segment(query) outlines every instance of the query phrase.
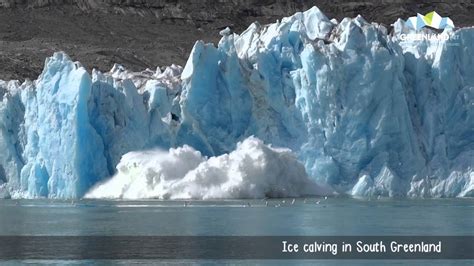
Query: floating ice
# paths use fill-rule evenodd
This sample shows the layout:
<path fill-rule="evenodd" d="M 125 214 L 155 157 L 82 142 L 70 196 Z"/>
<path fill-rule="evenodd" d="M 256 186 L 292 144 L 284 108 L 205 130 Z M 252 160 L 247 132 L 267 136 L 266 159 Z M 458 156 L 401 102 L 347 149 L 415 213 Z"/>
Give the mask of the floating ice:
<path fill-rule="evenodd" d="M 206 158 L 198 151 L 188 146 L 173 148 L 166 152 L 158 150 L 128 153 L 123 156 L 117 167 L 117 174 L 109 180 L 99 185 L 86 194 L 86 198 L 110 198 L 133 199 L 153 198 L 166 199 L 218 199 L 241 198 L 288 197 L 298 197 L 308 195 L 328 195 L 332 191 L 320 187 L 308 178 L 303 165 L 299 163 L 290 150 L 274 148 L 264 145 L 262 141 L 251 137 L 238 144 L 235 151 L 215 157 Z"/>

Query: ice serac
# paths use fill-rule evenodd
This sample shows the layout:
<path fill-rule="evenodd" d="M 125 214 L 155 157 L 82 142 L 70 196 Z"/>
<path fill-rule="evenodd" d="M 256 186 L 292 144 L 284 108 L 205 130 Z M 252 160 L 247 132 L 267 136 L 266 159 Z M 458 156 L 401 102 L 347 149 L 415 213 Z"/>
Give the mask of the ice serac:
<path fill-rule="evenodd" d="M 104 74 L 93 70 L 92 81 L 93 79 L 91 96 L 88 103 L 88 110 L 92 125 L 100 136 L 105 146 L 104 154 L 107 160 L 107 170 L 112 174 L 122 155 L 130 151 L 153 147 L 169 148 L 174 142 L 172 131 L 176 122 L 172 118 L 173 111 L 179 114 L 178 102 L 175 98 L 180 93 L 178 80 L 174 78 L 181 73 L 181 68 L 176 66 L 168 67 L 163 73 L 148 71 L 133 74 L 127 71 L 117 64 L 109 73 Z"/>
<path fill-rule="evenodd" d="M 285 189 L 302 187 L 289 177 L 276 179 L 266 174 L 257 175 L 265 180 L 255 180 L 249 176 L 240 183 L 231 175 L 242 176 L 255 173 L 242 170 L 242 157 L 254 158 L 249 151 L 271 157 L 281 153 L 263 144 L 291 149 L 304 167 L 308 176 L 316 182 L 330 186 L 339 192 L 362 197 L 380 196 L 397 197 L 473 197 L 474 190 L 474 28 L 448 29 L 440 34 L 425 28 L 417 32 L 405 26 L 402 20 L 395 22 L 392 34 L 383 26 L 365 21 L 362 17 L 329 20 L 317 7 L 268 25 L 253 24 L 240 35 L 225 29 L 217 46 L 197 41 L 185 67 L 172 66 L 154 71 L 132 72 L 117 64 L 109 73 L 92 72 L 92 78 L 79 65 L 60 52 L 48 60 L 43 73 L 36 82 L 0 82 L 0 197 L 81 197 L 93 184 L 110 176 L 115 177 L 92 191 L 93 195 L 127 198 L 151 197 L 174 198 L 256 197 L 266 194 L 272 185 L 286 183 Z M 438 34 L 439 39 L 407 41 L 406 34 Z M 283 156 L 278 164 L 293 163 L 291 156 Z M 260 188 L 252 192 L 244 186 L 253 182 Z M 168 174 L 171 168 L 183 170 L 179 175 Z M 303 195 L 302 190 L 288 190 L 290 195 Z M 171 150 L 167 152 L 146 151 L 156 149 Z M 251 169 L 258 167 L 252 163 L 246 164 Z M 133 178 L 131 172 L 141 177 Z"/>
<path fill-rule="evenodd" d="M 399 20 L 394 24 L 395 33 L 394 39 L 403 49 L 405 61 L 405 73 L 408 84 L 407 89 L 407 98 L 411 108 L 410 112 L 417 131 L 418 144 L 427 165 L 423 172 L 413 179 L 409 194 L 419 195 L 424 193 L 449 196 L 473 194 L 472 187 L 474 172 L 474 70 L 472 66 L 474 62 L 474 28 L 467 28 L 454 31 L 450 29 L 445 29 L 442 34 L 446 40 L 440 41 L 432 40 L 414 41 L 406 41 L 401 38 L 402 34 L 410 34 L 414 32 L 406 27 L 403 21 Z"/>
<path fill-rule="evenodd" d="M 0 81 L 0 166 L 0 198 L 10 198 L 10 187 L 13 187 L 17 189 L 20 187 L 19 176 L 24 163 L 20 155 L 22 150 L 22 144 L 18 137 L 21 128 L 21 124 L 24 112 L 21 101 L 21 97 L 18 83 L 14 81 L 8 82 Z"/>
<path fill-rule="evenodd" d="M 156 71 L 147 70 L 140 73 L 132 73 L 117 65 L 108 73 L 93 71 L 92 78 L 78 62 L 73 62 L 65 53 L 55 53 L 53 57 L 46 60 L 44 71 L 35 82 L 27 81 L 21 85 L 16 82 L 0 82 L 0 149 L 0 197 L 31 198 L 43 197 L 58 198 L 78 198 L 83 196 L 87 190 L 99 181 L 114 174 L 115 167 L 124 153 L 149 147 L 160 147 L 169 148 L 174 142 L 172 131 L 176 122 L 172 118 L 172 112 L 179 114 L 178 102 L 180 90 L 180 81 L 178 77 L 181 72 L 181 67 L 173 65 L 165 69 Z"/>
<path fill-rule="evenodd" d="M 27 197 L 39 197 L 72 198 L 80 197 L 92 185 L 100 178 L 108 174 L 105 167 L 104 149 L 102 141 L 90 123 L 87 106 L 91 91 L 91 78 L 84 68 L 73 62 L 64 54 L 57 53 L 46 61 L 45 69 L 34 85 L 28 86 L 22 91 L 22 101 L 25 107 L 23 130 L 20 135 L 24 135 L 26 141 L 22 155 L 25 163 L 21 171 L 21 191 L 25 192 Z"/>
<path fill-rule="evenodd" d="M 346 18 L 340 22 L 328 20 L 316 7 L 284 19 L 280 22 L 264 26 L 254 23 L 240 35 L 232 34 L 227 30 L 217 47 L 197 42 L 184 70 L 182 104 L 184 112 L 182 124 L 190 124 L 194 135 L 191 143 L 207 153 L 214 154 L 231 150 L 233 143 L 249 135 L 254 135 L 268 143 L 290 148 L 296 152 L 310 176 L 339 190 L 357 196 L 402 196 L 451 197 L 472 194 L 473 153 L 474 137 L 473 107 L 474 73 L 470 66 L 474 57 L 474 29 L 468 28 L 445 31 L 451 37 L 447 40 L 401 42 L 401 29 L 407 30 L 400 21 L 395 24 L 395 34 L 389 35 L 383 26 L 369 23 L 359 16 L 353 19 Z M 239 114 L 231 103 L 250 98 L 250 104 L 239 104 Z M 233 95 L 241 95 L 237 100 Z"/>
<path fill-rule="evenodd" d="M 250 137 L 238 144 L 235 151 L 215 157 L 206 158 L 198 151 L 186 145 L 178 148 L 173 148 L 168 151 L 154 150 L 128 153 L 123 156 L 117 167 L 117 175 L 92 189 L 85 198 L 104 198 L 139 199 L 148 198 L 171 199 L 218 199 L 241 198 L 288 197 L 297 197 L 315 195 L 331 195 L 331 190 L 320 187 L 310 180 L 305 171 L 304 167 L 289 149 L 274 148 L 264 145 L 262 141 L 253 137 Z"/>

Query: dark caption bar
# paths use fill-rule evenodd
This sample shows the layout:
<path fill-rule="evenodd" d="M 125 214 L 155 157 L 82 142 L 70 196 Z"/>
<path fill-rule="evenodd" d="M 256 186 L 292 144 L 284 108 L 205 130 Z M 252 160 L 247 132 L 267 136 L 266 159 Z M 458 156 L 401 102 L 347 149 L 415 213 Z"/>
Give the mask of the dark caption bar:
<path fill-rule="evenodd" d="M 474 236 L 339 236 L 311 236 L 239 237 L 221 236 L 213 237 L 205 236 L 199 237 L 177 236 L 0 236 L 0 260 L 25 260 L 29 259 L 46 260 L 56 259 L 75 260 L 98 259 L 250 259 L 369 259 L 448 259 L 452 260 L 465 259 L 474 259 Z"/>

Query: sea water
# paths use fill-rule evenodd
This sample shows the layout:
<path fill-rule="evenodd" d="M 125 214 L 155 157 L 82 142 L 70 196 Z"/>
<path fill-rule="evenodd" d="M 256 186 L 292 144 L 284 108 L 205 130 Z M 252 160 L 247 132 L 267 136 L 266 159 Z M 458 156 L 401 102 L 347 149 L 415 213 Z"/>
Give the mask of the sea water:
<path fill-rule="evenodd" d="M 36 200 L 0 200 L 0 235 L 81 236 L 226 236 L 361 236 L 402 235 L 433 236 L 450 235 L 457 236 L 474 234 L 474 199 L 452 199 L 396 200 L 392 199 L 360 200 L 345 198 L 309 198 L 304 199 L 198 201 L 160 201 L 156 200 L 138 201 L 100 201 L 88 200 L 70 201 Z M 104 261 L 25 261 L 21 263 L 37 263 L 104 264 Z M 353 266 L 354 262 L 328 261 L 294 261 L 299 264 L 320 264 L 338 265 L 345 263 Z M 161 261 L 105 261 L 112 264 L 153 264 Z M 256 262 L 287 265 L 289 261 L 231 261 L 231 263 L 244 264 Z M 448 261 L 416 261 L 416 264 L 434 264 L 445 265 Z M 189 263 L 210 261 L 166 261 L 166 263 Z M 473 261 L 450 261 L 453 263 L 469 265 Z M 362 265 L 369 263 L 380 264 L 380 261 L 358 261 Z M 383 261 L 385 263 L 399 265 L 403 261 Z M 21 262 L 9 261 L 8 264 Z"/>

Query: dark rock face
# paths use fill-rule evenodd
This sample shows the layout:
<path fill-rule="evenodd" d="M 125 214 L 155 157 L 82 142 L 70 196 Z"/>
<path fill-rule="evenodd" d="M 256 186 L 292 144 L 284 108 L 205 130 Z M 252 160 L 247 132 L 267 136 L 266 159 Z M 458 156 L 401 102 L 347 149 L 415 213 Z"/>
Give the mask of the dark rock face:
<path fill-rule="evenodd" d="M 51 55 L 54 51 L 63 50 L 89 68 L 97 68 L 103 71 L 109 70 L 115 62 L 120 63 L 131 69 L 138 70 L 175 63 L 183 65 L 195 41 L 199 39 L 216 43 L 219 39 L 218 31 L 228 26 L 239 33 L 253 22 L 268 23 L 316 5 L 331 18 L 353 17 L 360 14 L 369 21 L 383 23 L 388 26 L 399 17 L 406 18 L 417 13 L 426 13 L 434 10 L 444 16 L 449 16 L 457 26 L 469 26 L 474 24 L 474 3 L 470 0 L 457 0 L 420 1 L 406 0 L 380 1 L 370 0 L 362 1 L 322 0 L 318 1 L 300 0 L 292 1 L 262 0 L 116 0 L 0 0 L 0 79 L 35 79 L 42 69 L 44 58 Z"/>

